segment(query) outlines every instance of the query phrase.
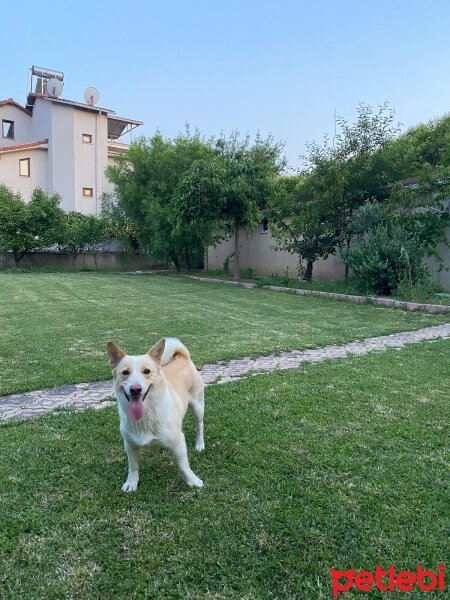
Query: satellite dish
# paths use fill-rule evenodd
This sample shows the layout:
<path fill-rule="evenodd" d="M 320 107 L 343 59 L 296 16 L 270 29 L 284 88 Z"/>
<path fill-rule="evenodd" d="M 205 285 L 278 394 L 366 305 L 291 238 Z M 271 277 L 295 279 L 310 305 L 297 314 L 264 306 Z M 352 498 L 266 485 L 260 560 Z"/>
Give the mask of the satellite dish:
<path fill-rule="evenodd" d="M 99 98 L 99 94 L 98 90 L 94 87 L 87 87 L 84 93 L 84 97 L 85 101 L 88 105 L 93 106 L 98 102 Z"/>
<path fill-rule="evenodd" d="M 54 98 L 58 98 L 62 93 L 63 89 L 63 85 L 61 81 L 55 78 L 51 78 L 47 80 L 46 86 L 48 95 Z"/>

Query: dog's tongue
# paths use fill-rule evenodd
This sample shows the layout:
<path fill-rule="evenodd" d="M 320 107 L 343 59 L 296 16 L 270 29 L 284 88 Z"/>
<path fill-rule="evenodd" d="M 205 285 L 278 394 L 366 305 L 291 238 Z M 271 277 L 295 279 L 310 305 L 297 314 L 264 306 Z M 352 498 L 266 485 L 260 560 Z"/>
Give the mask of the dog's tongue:
<path fill-rule="evenodd" d="M 143 415 L 144 410 L 144 406 L 142 400 L 138 399 L 140 400 L 131 400 L 128 404 L 128 414 L 129 418 L 135 421 L 137 421 L 141 419 Z"/>

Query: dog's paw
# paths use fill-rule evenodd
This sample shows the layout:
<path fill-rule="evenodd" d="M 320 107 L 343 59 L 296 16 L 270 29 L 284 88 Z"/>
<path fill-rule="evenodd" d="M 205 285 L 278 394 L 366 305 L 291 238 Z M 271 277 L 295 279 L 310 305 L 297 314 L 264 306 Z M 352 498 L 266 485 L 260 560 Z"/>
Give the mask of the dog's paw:
<path fill-rule="evenodd" d="M 127 480 L 123 485 L 121 489 L 125 492 L 131 492 L 136 491 L 138 485 L 138 481 L 134 480 Z"/>
<path fill-rule="evenodd" d="M 199 452 L 203 451 L 205 449 L 205 445 L 203 439 L 201 442 L 197 441 L 195 446 L 195 450 Z"/>
<path fill-rule="evenodd" d="M 194 474 L 185 482 L 191 487 L 195 487 L 202 488 L 203 486 L 204 485 L 202 480 Z"/>

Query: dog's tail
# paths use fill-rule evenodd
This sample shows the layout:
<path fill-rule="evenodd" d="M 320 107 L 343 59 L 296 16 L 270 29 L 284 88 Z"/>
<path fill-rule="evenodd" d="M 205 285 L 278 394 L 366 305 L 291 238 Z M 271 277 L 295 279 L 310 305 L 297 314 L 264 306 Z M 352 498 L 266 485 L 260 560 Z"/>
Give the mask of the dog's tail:
<path fill-rule="evenodd" d="M 190 356 L 189 352 L 182 342 L 178 339 L 169 337 L 170 338 L 165 338 L 165 345 L 163 353 L 161 360 L 161 366 L 163 366 L 170 362 L 175 355 L 181 355 L 190 360 Z"/>

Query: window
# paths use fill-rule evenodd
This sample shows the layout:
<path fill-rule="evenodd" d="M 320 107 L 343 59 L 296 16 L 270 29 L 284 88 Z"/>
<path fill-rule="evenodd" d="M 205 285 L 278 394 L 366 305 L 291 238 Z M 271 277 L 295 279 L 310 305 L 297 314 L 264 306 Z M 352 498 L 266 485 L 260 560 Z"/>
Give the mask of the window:
<path fill-rule="evenodd" d="M 268 233 L 268 218 L 267 220 L 266 218 L 262 220 L 260 224 L 260 233 L 264 234 L 267 233 Z"/>
<path fill-rule="evenodd" d="M 83 197 L 93 197 L 93 188 L 83 187 L 82 189 L 82 193 Z"/>
<path fill-rule="evenodd" d="M 27 158 L 23 159 L 19 159 L 19 175 L 23 177 L 30 177 L 30 158 Z"/>
<path fill-rule="evenodd" d="M 15 139 L 14 138 L 14 122 L 12 121 L 2 119 L 2 134 L 3 138 Z"/>
<path fill-rule="evenodd" d="M 92 144 L 92 140 L 93 138 L 92 134 L 88 134 L 84 133 L 82 135 L 82 142 L 88 144 Z"/>

